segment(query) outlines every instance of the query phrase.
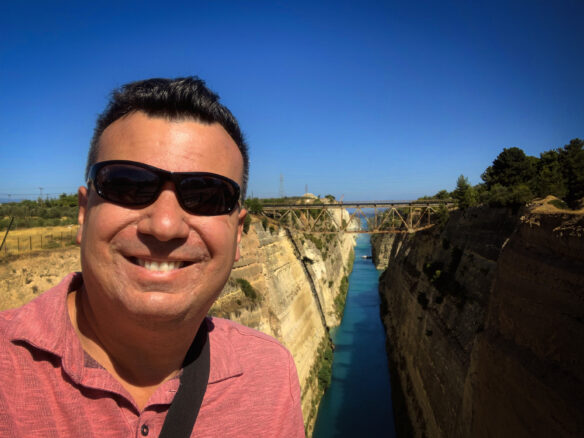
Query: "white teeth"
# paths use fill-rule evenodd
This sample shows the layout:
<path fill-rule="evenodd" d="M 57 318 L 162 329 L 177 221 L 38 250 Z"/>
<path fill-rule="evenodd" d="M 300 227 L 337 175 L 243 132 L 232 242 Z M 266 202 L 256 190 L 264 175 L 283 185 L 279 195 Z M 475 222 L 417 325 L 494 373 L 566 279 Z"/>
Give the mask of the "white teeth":
<path fill-rule="evenodd" d="M 179 261 L 171 261 L 159 262 L 148 260 L 141 259 L 137 259 L 139 265 L 151 271 L 162 272 L 166 272 L 181 268 L 183 266 L 183 262 Z"/>

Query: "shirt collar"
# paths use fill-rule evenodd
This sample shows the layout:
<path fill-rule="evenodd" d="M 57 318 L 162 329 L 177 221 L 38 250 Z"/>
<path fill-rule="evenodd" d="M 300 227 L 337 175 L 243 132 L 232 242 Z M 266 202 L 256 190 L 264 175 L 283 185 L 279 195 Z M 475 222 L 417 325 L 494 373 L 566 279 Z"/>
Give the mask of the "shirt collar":
<path fill-rule="evenodd" d="M 50 289 L 21 308 L 15 310 L 12 325 L 7 337 L 13 341 L 24 341 L 35 347 L 52 353 L 62 357 L 65 352 L 64 340 L 68 327 L 72 327 L 67 310 L 66 299 L 68 293 L 78 289 L 82 284 L 82 278 L 80 273 L 70 273 L 58 285 Z"/>
<path fill-rule="evenodd" d="M 64 368 L 73 378 L 80 381 L 85 361 L 85 353 L 71 323 L 67 307 L 67 295 L 71 292 L 79 289 L 83 283 L 82 274 L 77 272 L 67 275 L 61 282 L 15 312 L 11 329 L 7 334 L 10 341 L 23 341 L 38 349 L 44 350 L 62 358 Z M 203 322 L 208 324 L 210 348 L 210 368 L 209 383 L 216 383 L 243 374 L 243 369 L 234 348 L 232 338 L 226 325 L 222 320 L 209 317 Z"/>

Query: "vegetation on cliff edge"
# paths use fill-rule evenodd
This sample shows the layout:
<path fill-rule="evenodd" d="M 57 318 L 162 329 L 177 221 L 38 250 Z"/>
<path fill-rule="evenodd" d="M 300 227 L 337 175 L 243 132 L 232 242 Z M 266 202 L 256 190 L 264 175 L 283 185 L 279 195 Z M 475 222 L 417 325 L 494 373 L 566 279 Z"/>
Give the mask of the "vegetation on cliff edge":
<path fill-rule="evenodd" d="M 331 343 L 329 337 L 324 337 L 317 348 L 317 356 L 309 373 L 309 376 L 303 388 L 302 399 L 305 396 L 309 388 L 313 388 L 316 393 L 312 398 L 312 404 L 311 409 L 305 420 L 305 424 L 311 424 L 313 419 L 317 413 L 318 405 L 324 393 L 330 385 L 332 377 L 333 352 Z"/>
<path fill-rule="evenodd" d="M 354 262 L 355 256 L 354 250 L 352 247 L 349 257 L 346 268 L 346 274 L 342 277 L 340 287 L 339 293 L 336 297 L 334 301 L 335 305 L 335 309 L 339 319 L 342 319 L 349 287 L 348 275 L 352 270 Z"/>
<path fill-rule="evenodd" d="M 584 141 L 576 138 L 563 147 L 542 152 L 539 157 L 529 156 L 519 147 L 504 148 L 489 167 L 481 175 L 482 183 L 473 186 L 463 174 L 458 177 L 454 191 L 449 193 L 443 189 L 431 198 L 438 199 L 454 199 L 461 209 L 481 204 L 497 207 L 523 205 L 535 198 L 543 198 L 549 195 L 553 195 L 562 201 L 556 205 L 559 209 L 567 207 L 574 209 L 583 208 L 582 204 L 584 197 Z"/>

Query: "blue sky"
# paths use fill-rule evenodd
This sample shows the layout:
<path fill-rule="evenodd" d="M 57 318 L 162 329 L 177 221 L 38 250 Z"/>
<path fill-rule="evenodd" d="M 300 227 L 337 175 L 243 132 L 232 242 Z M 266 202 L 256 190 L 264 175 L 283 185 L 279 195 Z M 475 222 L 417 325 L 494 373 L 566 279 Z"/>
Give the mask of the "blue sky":
<path fill-rule="evenodd" d="M 474 185 L 504 147 L 518 146 L 531 155 L 567 144 L 574 137 L 584 138 L 584 37 L 580 28 L 584 18 L 584 2 L 579 0 L 435 1 L 235 1 L 218 0 L 202 2 L 90 1 L 35 1 L 1 2 L 0 14 L 0 197 L 35 197 L 48 194 L 74 193 L 82 183 L 87 149 L 97 114 L 103 110 L 111 90 L 129 81 L 151 77 L 201 76 L 238 118 L 252 150 L 249 195 L 264 197 L 278 196 L 282 174 L 284 193 L 289 196 L 310 192 L 350 200 L 410 199 L 454 188 L 457 177 L 463 173 Z"/>

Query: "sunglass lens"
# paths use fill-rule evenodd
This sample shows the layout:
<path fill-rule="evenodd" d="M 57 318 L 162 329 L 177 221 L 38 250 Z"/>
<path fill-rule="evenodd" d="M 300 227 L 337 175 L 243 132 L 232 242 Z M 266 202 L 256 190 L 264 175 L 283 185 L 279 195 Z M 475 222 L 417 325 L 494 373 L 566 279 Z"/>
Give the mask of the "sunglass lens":
<path fill-rule="evenodd" d="M 194 214 L 205 215 L 216 215 L 228 213 L 234 208 L 238 196 L 234 187 L 226 181 L 209 176 L 199 176 L 186 178 L 181 181 L 181 188 L 182 200 L 186 209 Z"/>
<path fill-rule="evenodd" d="M 156 198 L 160 183 L 157 175 L 146 169 L 140 167 L 124 164 L 112 164 L 101 169 L 96 178 L 95 184 L 103 197 L 112 202 L 124 205 L 142 205 L 152 203 Z"/>

